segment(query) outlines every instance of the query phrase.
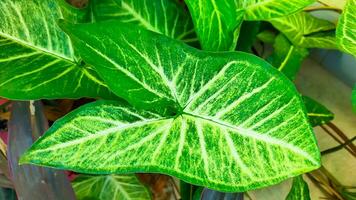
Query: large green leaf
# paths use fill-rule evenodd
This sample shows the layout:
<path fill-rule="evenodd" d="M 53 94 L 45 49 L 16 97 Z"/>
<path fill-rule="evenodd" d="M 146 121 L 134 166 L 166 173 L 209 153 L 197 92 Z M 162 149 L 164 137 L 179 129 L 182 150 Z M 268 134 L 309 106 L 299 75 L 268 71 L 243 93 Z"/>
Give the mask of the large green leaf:
<path fill-rule="evenodd" d="M 93 173 L 158 172 L 175 176 L 187 182 L 223 191 L 241 191 L 254 189 L 276 183 L 286 178 L 317 168 L 319 164 L 319 153 L 312 130 L 307 120 L 302 100 L 291 82 L 266 62 L 252 55 L 237 52 L 215 53 L 199 51 L 180 42 L 155 33 L 131 27 L 119 26 L 112 26 L 112 20 L 103 23 L 74 25 L 65 23 L 61 26 L 69 33 L 86 61 L 94 65 L 116 93 L 138 107 L 153 110 L 157 113 L 135 109 L 127 105 L 113 102 L 101 101 L 82 107 L 55 123 L 49 131 L 22 158 L 22 162 L 69 169 L 80 172 Z M 170 104 L 173 108 L 170 115 L 156 114 L 165 112 Z"/>
<path fill-rule="evenodd" d="M 173 0 L 120 0 L 122 1 L 114 0 L 94 0 L 91 4 L 93 8 L 93 15 L 96 21 L 100 21 L 106 19 L 116 19 L 131 24 L 136 24 L 152 31 L 163 34 L 169 37 L 177 39 L 187 43 L 196 43 L 198 40 L 195 34 L 193 23 L 188 12 L 184 10 L 184 7 Z"/>
<path fill-rule="evenodd" d="M 308 187 L 307 183 L 304 181 L 302 176 L 298 176 L 293 179 L 292 187 L 286 198 L 286 200 L 310 200 L 309 188 Z"/>
<path fill-rule="evenodd" d="M 322 125 L 328 123 L 332 120 L 334 119 L 334 114 L 324 106 L 318 102 L 309 97 L 305 96 L 303 96 L 303 100 L 305 104 L 307 110 L 307 114 L 309 118 L 310 122 L 313 127 Z"/>
<path fill-rule="evenodd" d="M 1 0 L 0 6 L 0 96 L 12 99 L 27 99 L 60 98 L 99 97 L 110 98 L 112 95 L 107 88 L 105 84 L 89 66 L 79 64 L 74 54 L 73 47 L 68 37 L 56 26 L 56 20 L 62 16 L 56 1 L 52 0 L 35 0 L 31 1 L 23 0 Z"/>
<path fill-rule="evenodd" d="M 356 56 L 356 0 L 348 0 L 341 16 L 339 20 L 336 33 L 337 41 L 341 49 L 355 56 Z"/>
<path fill-rule="evenodd" d="M 284 17 L 276 18 L 269 20 L 273 25 L 276 28 L 280 31 L 295 45 L 300 47 L 309 48 L 323 48 L 336 49 L 337 47 L 335 37 L 335 25 L 330 22 L 314 17 L 308 13 L 304 12 L 300 12 L 295 14 Z"/>
<path fill-rule="evenodd" d="M 309 51 L 306 48 L 298 47 L 290 43 L 290 42 L 283 34 L 279 34 L 275 39 L 273 47 L 274 47 L 274 51 L 270 58 L 268 59 L 274 67 L 275 67 L 280 71 L 286 75 L 289 79 L 293 81 L 298 73 L 302 63 L 307 56 L 309 55 Z"/>
<path fill-rule="evenodd" d="M 146 200 L 151 199 L 148 191 L 138 180 L 135 175 L 105 175 L 101 176 L 83 175 L 79 175 L 72 184 L 78 200 L 86 200 L 90 199 L 95 200 Z"/>
<path fill-rule="evenodd" d="M 239 28 L 242 22 L 245 12 L 242 10 L 237 10 L 237 5 L 234 0 L 216 1 L 218 0 L 185 0 L 186 3 L 190 11 L 195 27 L 202 49 L 206 50 L 215 51 L 234 51 L 238 37 Z"/>
<path fill-rule="evenodd" d="M 246 10 L 246 14 L 245 19 L 250 20 L 266 20 L 274 18 L 279 17 L 285 16 L 296 12 L 311 4 L 315 2 L 315 0 L 242 0 L 243 1 L 239 0 L 237 3 L 239 8 L 243 8 Z"/>

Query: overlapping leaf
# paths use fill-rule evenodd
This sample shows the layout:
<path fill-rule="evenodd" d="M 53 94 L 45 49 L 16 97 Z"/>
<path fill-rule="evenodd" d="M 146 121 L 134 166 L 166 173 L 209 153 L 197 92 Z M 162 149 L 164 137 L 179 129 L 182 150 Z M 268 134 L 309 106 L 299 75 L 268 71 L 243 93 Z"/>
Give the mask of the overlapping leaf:
<path fill-rule="evenodd" d="M 327 123 L 334 119 L 334 114 L 324 106 L 311 98 L 306 96 L 303 96 L 303 100 L 306 106 L 307 111 L 308 113 L 307 114 L 309 118 L 310 122 L 313 127 L 322 125 Z"/>
<path fill-rule="evenodd" d="M 81 66 L 76 59 L 71 42 L 67 36 L 56 26 L 56 20 L 62 16 L 56 1 L 52 0 L 36 0 L 32 1 L 20 0 L 16 1 L 8 0 L 4 0 L 0 2 L 0 50 L 0 96 L 13 99 L 65 98 L 94 97 L 98 97 L 111 98 L 112 95 L 105 85 L 91 68 L 85 65 Z"/>
<path fill-rule="evenodd" d="M 191 14 L 195 27 L 202 49 L 206 50 L 215 51 L 230 51 L 235 49 L 238 36 L 239 28 L 242 22 L 244 16 L 245 10 L 237 10 L 237 5 L 234 0 L 216 1 L 218 0 L 204 0 L 200 1 L 194 0 L 185 0 Z"/>
<path fill-rule="evenodd" d="M 275 38 L 274 45 L 274 52 L 270 58 L 268 59 L 274 67 L 275 67 L 280 71 L 286 75 L 290 80 L 294 80 L 296 75 L 298 72 L 304 59 L 309 55 L 309 51 L 306 48 L 298 47 L 290 43 L 288 39 L 282 34 L 280 34 Z"/>
<path fill-rule="evenodd" d="M 75 25 L 65 23 L 61 26 L 69 33 L 86 61 L 93 64 L 114 92 L 136 106 L 139 110 L 125 104 L 105 101 L 90 104 L 81 108 L 55 123 L 48 133 L 35 144 L 22 159 L 22 163 L 31 163 L 74 170 L 87 173 L 159 172 L 175 176 L 191 183 L 225 191 L 242 191 L 261 187 L 275 183 L 292 176 L 314 169 L 319 166 L 319 152 L 301 100 L 292 83 L 264 61 L 254 56 L 243 53 L 213 53 L 203 52 L 158 34 L 133 27 L 112 26 L 113 20 L 102 23 Z"/>
<path fill-rule="evenodd" d="M 196 43 L 198 40 L 195 34 L 194 27 L 189 14 L 182 5 L 180 5 L 173 0 L 99 0 L 95 0 L 91 3 L 94 21 L 100 21 L 108 19 L 117 19 L 124 23 L 135 24 L 151 31 L 163 34 L 169 37 L 177 39 L 187 43 Z"/>
<path fill-rule="evenodd" d="M 79 175 L 72 184 L 78 200 L 92 199 L 103 200 L 150 200 L 150 195 L 148 191 L 138 180 L 135 175 L 107 175 L 99 176 L 83 175 Z"/>
<path fill-rule="evenodd" d="M 341 16 L 340 17 L 336 32 L 337 42 L 341 49 L 355 56 L 356 56 L 356 0 L 348 0 Z"/>
<path fill-rule="evenodd" d="M 276 28 L 280 31 L 295 45 L 299 47 L 310 48 L 323 48 L 336 49 L 337 47 L 335 37 L 335 25 L 325 20 L 320 19 L 316 18 L 305 12 L 300 12 L 295 14 L 280 18 L 276 18 L 269 20 L 273 25 Z"/>
<path fill-rule="evenodd" d="M 238 7 L 239 8 L 243 8 L 246 10 L 246 14 L 245 19 L 250 20 L 266 20 L 274 18 L 279 17 L 285 16 L 296 12 L 311 4 L 315 2 L 315 0 L 241 0 L 243 1 L 237 1 Z"/>
<path fill-rule="evenodd" d="M 292 187 L 286 198 L 286 200 L 310 200 L 309 188 L 308 187 L 307 183 L 304 181 L 302 176 L 298 176 L 293 179 Z"/>

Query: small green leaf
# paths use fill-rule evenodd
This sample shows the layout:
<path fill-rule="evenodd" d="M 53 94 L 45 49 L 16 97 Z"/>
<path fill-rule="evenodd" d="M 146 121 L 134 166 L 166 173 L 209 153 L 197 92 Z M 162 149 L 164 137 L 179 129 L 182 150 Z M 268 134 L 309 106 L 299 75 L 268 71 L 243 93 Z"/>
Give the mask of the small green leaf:
<path fill-rule="evenodd" d="M 86 61 L 95 66 L 115 92 L 136 106 L 136 108 L 120 103 L 101 101 L 84 106 L 56 122 L 48 132 L 22 158 L 22 162 L 69 169 L 85 173 L 96 173 L 157 172 L 172 175 L 192 184 L 229 192 L 250 190 L 273 184 L 288 178 L 314 169 L 319 166 L 320 154 L 305 112 L 303 103 L 293 84 L 270 65 L 258 57 L 240 52 L 217 53 L 200 51 L 165 36 L 131 26 L 112 26 L 113 20 L 101 23 L 73 25 L 62 22 L 62 27 L 69 33 Z M 171 113 L 164 112 L 169 105 L 174 108 Z"/>
<path fill-rule="evenodd" d="M 122 1 L 114 0 L 95 0 L 90 3 L 93 8 L 93 13 L 94 21 L 101 21 L 105 19 L 117 19 L 124 23 L 135 24 L 141 26 L 148 30 L 163 34 L 169 37 L 177 39 L 187 43 L 196 43 L 198 40 L 195 34 L 194 27 L 188 12 L 184 10 L 184 7 L 172 0 L 120 0 Z"/>
<path fill-rule="evenodd" d="M 335 25 L 328 21 L 316 18 L 305 12 L 300 12 L 295 14 L 284 17 L 276 18 L 269 20 L 273 25 L 277 29 L 283 33 L 295 46 L 307 48 L 320 48 L 337 49 L 336 41 L 335 36 Z"/>
<path fill-rule="evenodd" d="M 277 36 L 275 32 L 269 30 L 265 30 L 263 31 L 259 33 L 258 32 L 257 38 L 263 42 L 269 44 L 274 44 L 275 42 L 276 36 Z"/>
<path fill-rule="evenodd" d="M 308 187 L 307 183 L 303 180 L 302 176 L 298 176 L 294 178 L 293 177 L 293 182 L 292 187 L 286 198 L 286 200 L 310 200 L 309 188 Z"/>
<path fill-rule="evenodd" d="M 302 63 L 307 56 L 309 55 L 309 51 L 305 48 L 295 46 L 292 44 L 290 42 L 283 34 L 279 34 L 276 38 L 274 44 L 274 51 L 271 57 L 268 59 L 274 67 L 275 67 L 280 71 L 286 75 L 289 79 L 293 81 L 298 73 Z"/>
<path fill-rule="evenodd" d="M 61 11 L 55 0 L 35 0 L 31 1 L 23 0 L 14 1 L 10 0 L 4 0 L 0 2 L 0 96 L 7 98 L 24 100 L 35 99 L 41 99 L 95 97 L 112 98 L 113 96 L 105 84 L 91 67 L 87 66 L 81 66 L 76 59 L 74 54 L 73 47 L 68 37 L 57 27 L 56 23 L 57 19 L 61 17 Z"/>
<path fill-rule="evenodd" d="M 195 0 L 185 0 L 191 14 L 195 27 L 202 49 L 212 51 L 232 51 L 235 49 L 238 36 L 239 29 L 243 19 L 245 12 L 242 10 L 237 10 L 237 8 L 234 0 L 216 1 L 218 0 L 203 0 L 199 1 Z"/>
<path fill-rule="evenodd" d="M 241 8 L 245 8 L 246 12 L 245 20 L 266 20 L 270 19 L 284 16 L 292 14 L 315 2 L 315 0 L 256 0 L 244 0 L 242 1 L 237 1 L 238 3 L 238 7 Z"/>
<path fill-rule="evenodd" d="M 336 32 L 337 42 L 341 49 L 355 56 L 356 56 L 356 0 L 348 0 L 341 16 L 340 16 Z"/>
<path fill-rule="evenodd" d="M 328 123 L 332 120 L 334 119 L 334 114 L 324 106 L 316 101 L 307 96 L 303 96 L 303 100 L 306 107 L 308 113 L 307 114 L 309 118 L 310 122 L 313 127 L 322 125 Z"/>
<path fill-rule="evenodd" d="M 86 200 L 90 199 L 101 200 L 147 200 L 151 199 L 149 192 L 138 180 L 135 175 L 104 175 L 100 176 L 88 175 L 79 175 L 72 184 L 77 198 L 79 200 Z"/>

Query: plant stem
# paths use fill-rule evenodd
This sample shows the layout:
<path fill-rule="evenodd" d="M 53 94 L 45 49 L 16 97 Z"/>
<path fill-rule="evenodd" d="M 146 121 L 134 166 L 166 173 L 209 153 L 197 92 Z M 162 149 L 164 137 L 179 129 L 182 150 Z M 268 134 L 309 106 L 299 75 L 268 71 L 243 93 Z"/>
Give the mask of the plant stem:
<path fill-rule="evenodd" d="M 351 143 L 352 143 L 356 140 L 356 136 L 346 142 L 335 147 L 333 147 L 329 149 L 325 150 L 321 152 L 321 155 L 326 155 L 340 150 L 344 148 Z"/>

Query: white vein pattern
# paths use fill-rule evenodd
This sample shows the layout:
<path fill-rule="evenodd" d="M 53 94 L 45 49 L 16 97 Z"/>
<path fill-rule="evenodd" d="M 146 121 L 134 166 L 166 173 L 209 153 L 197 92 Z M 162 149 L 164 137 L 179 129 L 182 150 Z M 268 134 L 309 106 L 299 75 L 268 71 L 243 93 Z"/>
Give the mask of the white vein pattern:
<path fill-rule="evenodd" d="M 340 17 L 337 28 L 336 34 L 338 45 L 345 51 L 355 56 L 356 54 L 356 4 L 356 0 L 348 0 L 344 10 L 343 11 L 342 15 Z"/>
<path fill-rule="evenodd" d="M 62 15 L 55 0 L 49 0 L 41 1 L 35 0 L 30 2 L 23 0 L 14 1 L 8 0 L 4 0 L 0 2 L 0 67 L 1 65 L 0 86 L 1 90 L 0 95 L 7 98 L 16 99 L 62 98 L 97 97 L 111 97 L 112 95 L 108 90 L 106 85 L 89 66 L 79 66 L 75 58 L 72 45 L 69 39 L 64 32 L 59 29 L 56 22 Z"/>
<path fill-rule="evenodd" d="M 274 68 L 254 56 L 243 53 L 211 53 L 199 51 L 174 40 L 146 31 L 120 28 L 125 37 L 110 29 L 107 21 L 101 25 L 77 25 L 73 37 L 88 57 L 83 58 L 90 63 L 99 62 L 101 67 L 96 67 L 99 72 L 116 84 L 111 86 L 126 99 L 133 100 L 127 97 L 143 99 L 151 103 L 145 105 L 146 111 L 135 109 L 127 105 L 108 101 L 100 101 L 86 106 L 75 111 L 65 118 L 54 124 L 45 137 L 41 138 L 22 160 L 55 167 L 65 167 L 76 171 L 88 173 L 98 173 L 159 172 L 169 174 L 194 184 L 225 191 L 243 191 L 257 188 L 278 182 L 286 178 L 314 169 L 319 166 L 319 153 L 312 130 L 308 123 L 301 98 L 292 84 Z M 173 116 L 152 114 L 159 112 L 158 108 L 164 108 L 167 97 L 159 96 L 163 93 L 173 99 L 177 113 Z M 141 90 L 136 94 L 130 89 L 136 89 L 136 80 L 158 91 Z M 136 78 L 129 84 L 119 85 L 115 78 L 125 78 L 128 82 L 131 75 Z M 108 38 L 98 36 L 94 30 L 107 31 Z M 84 131 L 72 130 L 73 125 Z M 122 71 L 131 72 L 129 76 Z M 122 93 L 129 89 L 129 94 Z"/>
<path fill-rule="evenodd" d="M 102 200 L 146 200 L 150 199 L 150 195 L 148 191 L 138 180 L 135 175 L 103 175 L 99 176 L 83 175 L 79 175 L 72 184 L 75 192 L 78 199 L 95 198 Z"/>

